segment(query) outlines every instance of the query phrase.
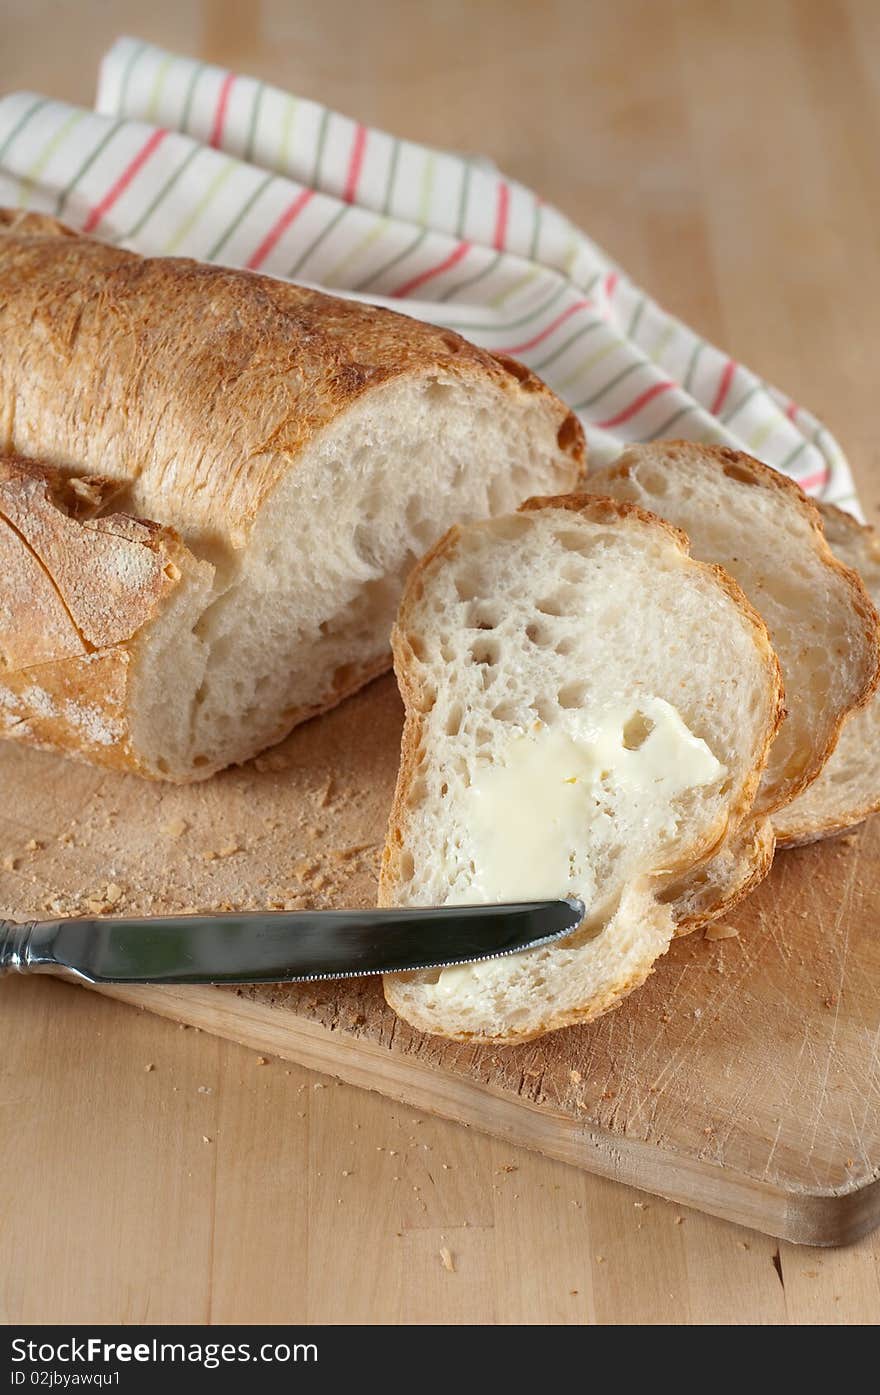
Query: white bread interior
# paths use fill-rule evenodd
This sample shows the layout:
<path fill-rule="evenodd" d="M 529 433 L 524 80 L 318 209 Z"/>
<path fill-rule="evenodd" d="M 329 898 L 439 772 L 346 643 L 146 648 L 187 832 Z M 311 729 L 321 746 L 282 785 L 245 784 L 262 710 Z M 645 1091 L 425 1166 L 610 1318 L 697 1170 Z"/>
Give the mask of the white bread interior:
<path fill-rule="evenodd" d="M 331 705 L 390 664 L 389 637 L 404 579 L 415 561 L 453 523 L 511 510 L 533 487 L 555 489 L 577 474 L 570 458 L 559 453 L 557 413 L 533 396 L 500 409 L 495 386 L 428 375 L 394 382 L 359 400 L 309 444 L 261 507 L 245 549 L 183 535 L 196 554 L 211 558 L 216 570 L 211 594 L 193 590 L 158 620 L 141 650 L 130 693 L 133 741 L 149 771 L 170 779 L 198 778 L 246 758 L 285 735 L 296 722 Z M 133 486 L 128 501 L 134 512 L 154 513 L 158 502 Z"/>

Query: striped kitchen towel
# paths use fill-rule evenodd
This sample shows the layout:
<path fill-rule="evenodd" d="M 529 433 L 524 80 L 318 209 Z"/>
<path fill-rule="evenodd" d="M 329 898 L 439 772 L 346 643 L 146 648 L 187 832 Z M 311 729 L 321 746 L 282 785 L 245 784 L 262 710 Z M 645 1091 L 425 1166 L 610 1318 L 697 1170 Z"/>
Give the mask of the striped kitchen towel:
<path fill-rule="evenodd" d="M 185 255 L 317 285 L 451 327 L 485 347 L 522 358 L 570 404 L 583 421 L 593 462 L 606 463 L 627 443 L 671 435 L 743 448 L 794 477 L 808 493 L 858 509 L 848 464 L 830 433 L 806 410 L 694 333 L 640 290 L 606 254 L 559 212 L 487 163 L 399 139 L 258 81 L 124 37 L 114 44 L 102 64 L 95 112 L 23 91 L 0 99 L 0 204 L 50 211 L 75 228 L 144 253 Z"/>

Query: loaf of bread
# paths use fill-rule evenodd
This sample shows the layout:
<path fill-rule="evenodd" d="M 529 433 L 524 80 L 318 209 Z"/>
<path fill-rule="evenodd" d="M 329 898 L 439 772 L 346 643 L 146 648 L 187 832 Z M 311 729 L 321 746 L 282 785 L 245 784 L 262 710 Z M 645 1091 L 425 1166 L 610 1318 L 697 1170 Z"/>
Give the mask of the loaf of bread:
<path fill-rule="evenodd" d="M 677 929 L 669 886 L 751 825 L 753 802 L 784 711 L 779 666 L 763 622 L 723 570 L 691 559 L 685 534 L 635 506 L 607 499 L 578 495 L 529 501 L 516 515 L 451 530 L 410 576 L 394 633 L 395 668 L 406 708 L 400 771 L 382 867 L 379 903 L 429 905 L 578 894 L 588 911 L 577 933 L 545 948 L 467 968 L 386 977 L 385 996 L 396 1011 L 419 1029 L 463 1040 L 511 1042 L 600 1015 L 643 981 Z M 749 856 L 760 864 L 765 852 L 749 834 Z"/>
<path fill-rule="evenodd" d="M 9 737 L 71 752 L 115 768 L 176 781 L 194 780 L 252 756 L 306 718 L 336 703 L 390 664 L 389 635 L 405 575 L 452 522 L 508 512 L 535 490 L 569 490 L 583 473 L 583 436 L 577 420 L 537 378 L 515 361 L 483 352 L 449 331 L 250 273 L 170 259 L 148 259 L 71 233 L 46 215 L 0 212 L 0 732 Z"/>

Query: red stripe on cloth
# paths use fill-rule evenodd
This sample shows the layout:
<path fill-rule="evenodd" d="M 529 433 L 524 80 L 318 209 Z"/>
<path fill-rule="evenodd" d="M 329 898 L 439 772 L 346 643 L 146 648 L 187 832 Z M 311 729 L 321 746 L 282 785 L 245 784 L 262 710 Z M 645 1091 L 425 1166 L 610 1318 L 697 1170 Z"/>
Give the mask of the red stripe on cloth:
<path fill-rule="evenodd" d="M 663 393 L 676 386 L 671 380 L 655 384 L 644 392 L 619 413 L 613 417 L 597 424 L 600 429 L 610 429 L 627 421 L 651 401 Z"/>
<path fill-rule="evenodd" d="M 471 249 L 473 244 L 469 241 L 462 241 L 447 258 L 435 266 L 417 275 L 391 292 L 392 297 L 401 297 L 406 296 L 436 276 L 450 269 L 460 262 Z"/>
<path fill-rule="evenodd" d="M 576 312 L 593 304 L 589 299 L 583 299 L 571 305 L 541 331 L 531 339 L 510 347 L 496 349 L 492 351 L 514 355 L 525 351 L 539 344 L 550 335 Z"/>
<path fill-rule="evenodd" d="M 86 219 L 82 229 L 84 233 L 92 232 L 126 189 L 146 162 L 169 133 L 166 129 L 157 129 L 151 135 L 144 145 L 103 197 L 91 210 Z"/>
<path fill-rule="evenodd" d="M 830 475 L 830 468 L 826 465 L 823 469 L 811 475 L 798 480 L 797 482 L 802 490 L 807 491 L 811 489 L 818 488 L 827 483 Z"/>
<path fill-rule="evenodd" d="M 363 163 L 368 132 L 364 125 L 359 124 L 356 129 L 349 162 L 343 197 L 346 202 L 352 203 L 355 198 L 359 179 Z"/>
<path fill-rule="evenodd" d="M 216 149 L 220 146 L 231 89 L 235 81 L 235 74 L 227 73 L 224 77 L 219 94 L 209 144 Z"/>
<path fill-rule="evenodd" d="M 717 415 L 721 409 L 726 398 L 737 367 L 735 360 L 729 359 L 725 366 L 720 379 L 716 396 L 710 409 L 711 415 Z"/>
<path fill-rule="evenodd" d="M 799 410 L 798 404 L 793 401 L 795 400 L 790 400 L 786 409 L 785 415 L 791 420 L 794 421 Z"/>
<path fill-rule="evenodd" d="M 618 272 L 612 271 L 607 275 L 604 286 L 606 297 L 610 300 L 614 294 L 618 283 L 619 277 Z"/>
<path fill-rule="evenodd" d="M 303 189 L 297 197 L 283 212 L 269 230 L 246 264 L 247 269 L 257 269 L 264 261 L 286 230 L 290 226 L 313 196 L 315 191 L 311 189 Z"/>
<path fill-rule="evenodd" d="M 509 186 L 505 182 L 501 182 L 498 187 L 496 217 L 493 245 L 494 249 L 500 251 L 504 250 L 506 238 L 509 212 L 510 196 Z"/>

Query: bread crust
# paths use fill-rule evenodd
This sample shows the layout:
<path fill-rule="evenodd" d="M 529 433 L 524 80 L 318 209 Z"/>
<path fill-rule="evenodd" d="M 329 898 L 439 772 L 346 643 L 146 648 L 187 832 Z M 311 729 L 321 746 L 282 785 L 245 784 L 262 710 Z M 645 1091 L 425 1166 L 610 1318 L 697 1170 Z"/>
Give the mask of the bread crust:
<path fill-rule="evenodd" d="M 191 573 L 246 546 L 260 509 L 314 440 L 365 395 L 403 378 L 493 385 L 500 393 L 498 411 L 529 398 L 556 425 L 558 445 L 579 480 L 584 472 L 584 436 L 579 422 L 541 380 L 515 360 L 485 352 L 449 330 L 256 274 L 170 258 L 149 258 L 76 234 L 48 215 L 0 209 L 0 420 L 6 424 L 5 448 L 18 473 L 0 541 L 0 619 L 9 653 L 0 677 L 0 732 L 154 778 L 203 779 L 214 767 L 171 774 L 147 767 L 132 746 L 131 697 L 137 659 L 148 652 L 151 625 L 171 598 L 166 564 Z M 114 529 L 123 542 L 151 550 L 156 562 L 150 584 L 101 596 L 88 583 L 97 547 Z M 278 720 L 279 741 L 298 722 L 333 705 L 391 663 L 386 653 L 341 675 L 330 701 Z M 91 490 L 98 500 L 94 530 L 75 509 L 71 481 L 82 504 Z M 105 514 L 111 492 L 119 491 L 127 512 Z M 30 459 L 49 492 L 25 484 Z M 23 534 L 39 532 L 37 556 Z M 39 683 L 21 676 L 39 663 Z M 73 618 L 71 595 L 85 611 Z"/>
<path fill-rule="evenodd" d="M 75 234 L 47 215 L 0 210 L 0 326 L 5 350 L 0 367 L 0 418 L 12 419 L 11 449 L 124 481 L 136 489 L 138 511 L 177 528 L 192 546 L 194 537 L 244 547 L 260 507 L 310 442 L 363 395 L 394 379 L 438 374 L 451 380 L 489 380 L 512 400 L 528 393 L 559 416 L 560 447 L 583 472 L 584 438 L 580 424 L 541 380 L 517 362 L 483 351 L 456 334 L 377 307 L 338 298 L 251 272 L 171 258 L 149 258 Z"/>
<path fill-rule="evenodd" d="M 85 757 L 100 747 L 102 762 L 114 769 L 143 769 L 132 747 L 128 715 L 128 685 L 141 638 L 192 573 L 207 566 L 193 558 L 173 529 L 123 514 L 104 512 L 116 486 L 102 478 L 83 480 L 43 462 L 0 456 L 0 562 L 3 584 L 0 600 L 0 735 Z"/>
<path fill-rule="evenodd" d="M 520 507 L 520 512 L 559 508 L 574 512 L 599 523 L 623 523 L 644 527 L 669 539 L 689 564 L 719 583 L 750 625 L 766 676 L 770 714 L 762 750 L 724 826 L 716 830 L 703 848 L 690 851 L 680 870 L 709 858 L 729 833 L 747 818 L 774 739 L 784 716 L 784 698 L 780 666 L 764 623 L 733 578 L 720 567 L 690 558 L 688 538 L 681 530 L 636 505 L 598 495 L 578 494 L 530 498 Z M 424 698 L 417 676 L 414 638 L 409 626 L 411 608 L 422 598 L 426 573 L 437 563 L 452 558 L 463 529 L 453 526 L 412 571 L 401 603 L 392 637 L 395 671 L 405 709 L 400 765 L 380 871 L 379 905 L 394 905 L 399 878 L 393 869 L 404 843 L 409 792 L 415 778 L 424 731 Z M 609 1010 L 648 977 L 656 955 L 609 987 L 601 998 L 554 1015 L 531 1029 L 500 1035 L 442 1032 L 452 1039 L 506 1044 L 525 1041 L 570 1025 L 591 1021 Z M 437 1034 L 437 1024 L 428 1014 L 420 1015 L 395 987 L 395 976 L 385 976 L 384 985 L 386 1000 L 416 1028 Z M 657 914 L 671 919 L 671 910 L 657 906 Z"/>
<path fill-rule="evenodd" d="M 714 857 L 688 873 L 683 883 L 674 883 L 659 897 L 664 904 L 669 904 L 676 920 L 675 937 L 688 935 L 706 923 L 730 911 L 752 892 L 769 873 L 774 859 L 776 840 L 771 819 L 765 818 L 753 822 L 748 820 L 726 840 L 735 859 L 724 879 L 712 877 Z M 684 905 L 690 905 L 690 909 L 683 911 Z"/>
<path fill-rule="evenodd" d="M 880 779 L 874 795 L 851 805 L 843 816 L 839 816 L 830 822 L 819 817 L 805 817 L 784 829 L 777 830 L 777 845 L 783 849 L 796 847 L 826 838 L 838 836 L 857 826 L 872 814 L 880 811 Z M 859 548 L 865 554 L 863 560 L 871 565 L 880 567 L 880 540 L 872 527 L 861 523 L 850 514 L 831 504 L 820 502 L 816 506 L 822 521 L 827 543 L 829 533 L 842 535 L 841 542 Z M 876 694 L 867 701 L 880 701 Z M 866 760 L 871 760 L 871 752 L 866 752 Z M 849 714 L 844 720 L 844 725 L 849 719 Z"/>

